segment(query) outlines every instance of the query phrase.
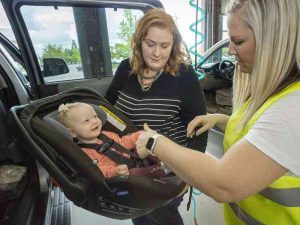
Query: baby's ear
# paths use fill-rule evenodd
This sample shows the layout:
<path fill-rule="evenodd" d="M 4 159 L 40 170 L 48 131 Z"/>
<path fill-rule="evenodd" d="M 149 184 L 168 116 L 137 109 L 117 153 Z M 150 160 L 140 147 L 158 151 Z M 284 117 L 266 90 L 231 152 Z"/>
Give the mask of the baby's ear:
<path fill-rule="evenodd" d="M 71 128 L 67 128 L 70 133 L 71 133 L 72 137 L 72 138 L 76 138 L 77 136 L 73 131 Z"/>

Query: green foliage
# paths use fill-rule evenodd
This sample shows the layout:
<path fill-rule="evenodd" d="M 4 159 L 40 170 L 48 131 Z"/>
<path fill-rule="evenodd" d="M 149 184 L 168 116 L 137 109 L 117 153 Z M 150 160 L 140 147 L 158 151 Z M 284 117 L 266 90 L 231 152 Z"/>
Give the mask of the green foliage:
<path fill-rule="evenodd" d="M 64 52 L 65 56 L 64 59 L 65 59 L 67 63 L 79 63 L 81 62 L 80 55 L 78 48 L 72 48 L 70 49 L 65 49 Z"/>
<path fill-rule="evenodd" d="M 118 37 L 121 41 L 121 43 L 117 43 L 113 46 L 110 46 L 111 56 L 114 65 L 119 59 L 123 59 L 129 57 L 131 53 L 131 43 L 130 45 L 132 35 L 135 29 L 135 24 L 136 26 L 137 19 L 135 15 L 133 15 L 132 11 L 128 9 L 124 10 L 123 18 L 119 26 L 119 30 L 117 34 Z M 61 45 L 52 44 L 48 44 L 43 50 L 42 54 L 42 58 L 54 57 L 57 58 L 63 58 L 68 63 L 81 63 L 80 53 L 76 42 L 72 39 L 71 48 L 65 48 Z"/>
<path fill-rule="evenodd" d="M 137 20 L 136 16 L 133 15 L 131 10 L 125 9 L 124 12 L 123 19 L 120 24 L 119 30 L 120 30 L 117 34 L 120 39 L 125 41 L 126 43 L 130 44 L 131 37 L 134 32 L 135 28 L 135 23 L 136 25 Z"/>
<path fill-rule="evenodd" d="M 51 45 L 52 44 L 48 44 L 43 50 L 43 56 L 42 56 L 43 58 L 54 57 L 62 57 L 63 59 L 64 54 L 64 50 L 62 46 L 59 46 L 55 44 Z"/>
<path fill-rule="evenodd" d="M 112 59 L 123 59 L 129 57 L 131 53 L 131 45 L 130 45 L 132 34 L 134 33 L 135 27 L 137 20 L 136 16 L 134 16 L 131 10 L 125 8 L 122 21 L 120 22 L 119 31 L 117 34 L 119 39 L 123 41 L 122 43 L 117 43 L 113 46 L 110 46 L 111 53 Z"/>
<path fill-rule="evenodd" d="M 63 48 L 63 46 L 54 44 L 53 45 L 49 44 L 44 48 L 42 54 L 42 58 L 48 58 L 52 57 L 57 58 L 63 58 L 68 63 L 79 63 L 81 62 L 80 53 L 76 43 L 75 40 L 72 40 L 71 48 L 70 49 L 66 48 Z"/>
<path fill-rule="evenodd" d="M 129 45 L 127 44 L 117 43 L 113 46 L 110 46 L 110 48 L 112 59 L 117 59 L 126 58 L 130 55 L 131 51 L 131 49 Z"/>

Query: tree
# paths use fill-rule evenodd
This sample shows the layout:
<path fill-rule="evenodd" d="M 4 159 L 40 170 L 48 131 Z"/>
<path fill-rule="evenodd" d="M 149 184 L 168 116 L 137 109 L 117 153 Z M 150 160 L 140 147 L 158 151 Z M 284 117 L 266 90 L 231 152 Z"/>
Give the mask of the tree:
<path fill-rule="evenodd" d="M 120 24 L 120 32 L 117 33 L 118 37 L 123 40 L 127 43 L 130 44 L 131 37 L 134 32 L 135 28 L 135 27 L 137 20 L 136 16 L 133 15 L 131 10 L 127 9 L 125 9 L 124 12 L 123 19 Z"/>
<path fill-rule="evenodd" d="M 75 40 L 72 40 L 71 48 L 74 49 L 72 48 L 78 49 L 78 48 L 77 44 Z"/>
<path fill-rule="evenodd" d="M 52 57 L 57 58 L 63 58 L 68 63 L 80 63 L 81 61 L 79 50 L 75 41 L 76 40 L 72 40 L 71 47 L 71 49 L 65 48 L 64 49 L 62 45 L 50 44 L 48 44 L 43 50 L 42 54 L 42 58 L 48 58 Z"/>
<path fill-rule="evenodd" d="M 65 60 L 69 63 L 80 63 L 81 61 L 79 49 L 78 50 L 77 44 L 74 39 L 73 41 L 72 39 L 71 49 L 65 49 L 65 58 L 66 56 Z"/>
<path fill-rule="evenodd" d="M 62 46 L 60 45 L 52 44 L 54 45 L 48 44 L 43 50 L 43 55 L 42 53 L 43 57 L 42 55 L 43 58 L 55 57 L 59 57 L 64 58 L 64 50 Z"/>
<path fill-rule="evenodd" d="M 117 34 L 118 38 L 124 42 L 120 43 L 116 43 L 114 46 L 110 46 L 111 54 L 113 59 L 127 58 L 130 54 L 131 52 L 131 48 L 130 44 L 132 35 L 134 32 L 137 19 L 135 15 L 133 15 L 132 11 L 128 9 L 125 9 L 124 12 L 122 21 L 120 23 L 119 27 L 119 31 Z"/>

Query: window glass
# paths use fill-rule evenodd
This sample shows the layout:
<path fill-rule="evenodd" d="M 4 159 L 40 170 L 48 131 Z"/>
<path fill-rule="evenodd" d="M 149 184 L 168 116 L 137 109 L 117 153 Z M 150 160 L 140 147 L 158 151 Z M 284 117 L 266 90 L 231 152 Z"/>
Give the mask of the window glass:
<path fill-rule="evenodd" d="M 13 67 L 16 72 L 16 73 L 24 85 L 25 86 L 30 86 L 28 81 L 28 77 L 27 72 L 24 67 L 23 64 L 23 62 L 20 62 L 18 58 L 10 51 L 6 47 L 6 46 L 1 43 L 0 44 L 0 49 L 4 54 L 7 58 Z"/>
<path fill-rule="evenodd" d="M 223 23 L 222 34 L 222 39 L 227 39 L 229 38 L 228 34 L 227 19 L 227 15 L 223 15 L 222 18 Z"/>
<path fill-rule="evenodd" d="M 228 60 L 232 62 L 235 62 L 235 57 L 232 55 L 228 55 L 228 45 L 226 45 L 219 48 L 215 51 L 209 56 L 207 58 L 203 64 L 201 65 L 204 65 L 210 63 L 219 63 L 223 61 L 224 60 Z"/>
<path fill-rule="evenodd" d="M 65 80 L 85 79 L 109 76 L 113 75 L 121 60 L 130 56 L 130 40 L 135 28 L 136 22 L 143 14 L 141 10 L 102 8 L 76 7 L 30 6 L 22 6 L 21 11 L 36 53 L 45 82 L 53 82 Z"/>
<path fill-rule="evenodd" d="M 2 5 L 1 3 L 0 6 L 0 32 L 7 38 L 16 46 L 18 46 L 16 40 L 16 39 L 13 32 L 7 17 Z"/>

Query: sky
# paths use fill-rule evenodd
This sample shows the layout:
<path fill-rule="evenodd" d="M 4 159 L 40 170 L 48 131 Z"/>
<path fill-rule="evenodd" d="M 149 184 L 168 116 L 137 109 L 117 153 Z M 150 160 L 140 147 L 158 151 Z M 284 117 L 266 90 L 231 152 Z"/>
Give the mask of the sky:
<path fill-rule="evenodd" d="M 162 4 L 163 4 L 165 9 L 174 19 L 181 33 L 184 40 L 189 48 L 194 44 L 195 34 L 191 31 L 190 31 L 189 27 L 195 20 L 196 15 L 195 12 L 195 8 L 189 5 L 190 0 L 161 0 Z M 10 26 L 7 19 L 5 15 L 1 4 L 0 11 L 0 31 L 9 36 L 10 39 L 13 39 L 13 36 L 10 31 Z M 61 29 L 56 29 L 48 30 L 44 37 L 48 39 L 50 34 L 57 39 L 60 36 L 57 36 L 61 34 L 57 31 L 62 29 L 66 30 L 66 35 L 71 36 L 77 36 L 72 30 L 72 26 L 71 28 L 62 27 Z M 44 14 L 40 14 L 39 20 L 45 24 L 44 28 L 46 30 L 51 21 L 56 19 L 54 15 L 51 15 L 51 12 L 45 12 Z M 67 21 L 70 15 L 66 14 L 65 21 Z M 38 38 L 41 39 L 41 35 L 37 33 Z"/>

